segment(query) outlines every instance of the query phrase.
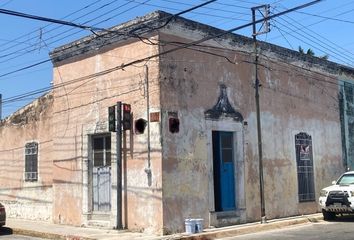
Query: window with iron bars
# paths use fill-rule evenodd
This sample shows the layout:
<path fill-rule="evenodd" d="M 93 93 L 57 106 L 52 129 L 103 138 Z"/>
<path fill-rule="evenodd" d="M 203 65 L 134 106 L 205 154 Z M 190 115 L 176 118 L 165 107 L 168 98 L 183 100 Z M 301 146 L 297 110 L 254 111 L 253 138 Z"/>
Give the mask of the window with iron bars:
<path fill-rule="evenodd" d="M 30 142 L 25 145 L 25 181 L 37 181 L 38 179 L 38 143 L 34 142 Z"/>
<path fill-rule="evenodd" d="M 294 136 L 295 138 L 296 158 L 297 168 L 298 188 L 298 192 L 299 202 L 315 201 L 314 173 L 313 161 L 312 148 L 312 140 L 311 136 L 306 133 L 302 132 Z"/>

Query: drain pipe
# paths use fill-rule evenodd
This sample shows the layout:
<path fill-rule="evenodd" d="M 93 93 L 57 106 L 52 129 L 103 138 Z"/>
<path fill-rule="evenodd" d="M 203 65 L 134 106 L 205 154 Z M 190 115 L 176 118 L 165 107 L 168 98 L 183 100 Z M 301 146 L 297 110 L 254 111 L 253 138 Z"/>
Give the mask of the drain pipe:
<path fill-rule="evenodd" d="M 145 168 L 145 171 L 148 177 L 148 185 L 151 186 L 151 153 L 150 134 L 150 112 L 149 93 L 149 77 L 148 79 L 149 70 L 147 65 L 145 65 L 145 73 L 146 91 L 146 104 L 147 110 L 146 108 L 147 114 L 147 154 L 148 154 L 147 158 L 148 164 L 147 163 L 147 168 Z"/>

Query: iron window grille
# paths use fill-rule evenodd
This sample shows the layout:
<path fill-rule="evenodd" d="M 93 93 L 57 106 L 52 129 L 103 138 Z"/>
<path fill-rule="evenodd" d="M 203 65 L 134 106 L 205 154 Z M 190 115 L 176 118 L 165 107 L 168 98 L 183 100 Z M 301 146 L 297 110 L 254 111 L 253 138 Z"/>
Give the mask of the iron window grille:
<path fill-rule="evenodd" d="M 294 136 L 295 138 L 296 159 L 297 167 L 298 191 L 299 202 L 315 201 L 314 173 L 313 161 L 312 146 L 312 140 L 311 136 L 306 133 L 302 132 Z"/>
<path fill-rule="evenodd" d="M 25 181 L 37 181 L 38 179 L 38 143 L 34 142 L 30 142 L 25 145 Z"/>

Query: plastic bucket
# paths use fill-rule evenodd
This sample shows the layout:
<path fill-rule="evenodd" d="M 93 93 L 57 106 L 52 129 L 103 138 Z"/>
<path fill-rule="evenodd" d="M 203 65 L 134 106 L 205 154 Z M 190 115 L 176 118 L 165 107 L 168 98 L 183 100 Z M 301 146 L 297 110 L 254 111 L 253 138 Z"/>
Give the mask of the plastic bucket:
<path fill-rule="evenodd" d="M 194 219 L 185 219 L 185 230 L 187 234 L 194 234 L 196 229 L 196 224 Z"/>
<path fill-rule="evenodd" d="M 203 232 L 203 223 L 204 219 L 194 219 L 195 225 L 195 232 L 198 233 Z"/>

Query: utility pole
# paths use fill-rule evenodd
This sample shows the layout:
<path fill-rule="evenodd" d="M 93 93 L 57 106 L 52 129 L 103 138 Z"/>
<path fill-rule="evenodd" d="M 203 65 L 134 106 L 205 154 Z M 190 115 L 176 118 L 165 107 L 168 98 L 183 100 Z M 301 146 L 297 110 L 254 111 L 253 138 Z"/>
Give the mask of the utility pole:
<path fill-rule="evenodd" d="M 269 17 L 269 5 L 264 5 L 260 6 L 251 8 L 252 12 L 253 32 L 254 51 L 255 55 L 255 59 L 254 63 L 255 69 L 255 94 L 256 112 L 257 128 L 258 146 L 259 168 L 259 176 L 260 192 L 261 214 L 261 223 L 266 223 L 265 204 L 264 190 L 263 169 L 262 143 L 261 124 L 260 109 L 259 94 L 259 90 L 260 84 L 258 76 L 258 62 L 257 39 L 257 35 L 269 32 L 268 15 Z M 262 25 L 263 27 L 261 31 L 257 31 L 256 26 L 256 11 L 259 11 L 263 15 L 264 21 Z"/>
<path fill-rule="evenodd" d="M 2 94 L 0 94 L 0 122 L 2 119 Z"/>
<path fill-rule="evenodd" d="M 116 138 L 116 150 L 117 172 L 117 214 L 116 225 L 116 229 L 119 230 L 123 229 L 122 218 L 122 109 L 122 102 L 118 101 L 116 105 L 117 109 L 116 108 L 117 116 Z"/>

